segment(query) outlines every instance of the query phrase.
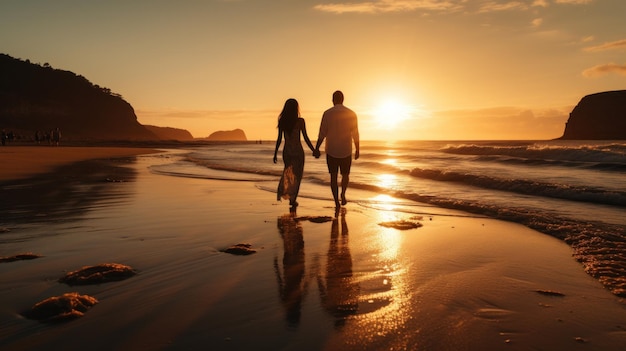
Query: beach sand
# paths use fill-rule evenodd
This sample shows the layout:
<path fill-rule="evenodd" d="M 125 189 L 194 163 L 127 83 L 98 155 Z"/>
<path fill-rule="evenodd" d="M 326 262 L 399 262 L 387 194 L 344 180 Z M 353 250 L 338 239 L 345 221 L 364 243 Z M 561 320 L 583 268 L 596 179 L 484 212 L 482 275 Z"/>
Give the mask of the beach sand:
<path fill-rule="evenodd" d="M 350 189 L 348 199 L 380 199 L 379 205 L 369 206 L 352 202 L 335 215 L 328 187 L 303 182 L 297 213 L 290 213 L 287 202 L 276 202 L 274 193 L 261 190 L 258 182 L 229 181 L 171 177 L 150 172 L 149 166 L 174 161 L 186 150 L 126 149 L 127 153 L 100 148 L 81 153 L 78 148 L 28 148 L 29 157 L 13 158 L 12 167 L 23 171 L 1 174 L 0 187 L 2 194 L 0 225 L 0 258 L 30 252 L 43 257 L 0 264 L 0 350 L 492 350 L 623 350 L 626 343 L 626 305 L 583 271 L 582 266 L 572 258 L 572 249 L 562 241 L 516 224 L 408 202 Z M 81 317 L 65 323 L 48 324 L 25 318 L 22 313 L 41 300 L 73 291 L 94 297 L 99 301 Z M 125 280 L 92 285 L 68 286 L 57 281 L 67 272 L 102 263 L 117 263 L 131 266 L 138 274 Z M 223 252 L 229 245 L 248 243 L 257 253 L 241 256 Z M 405 230 L 383 227 L 380 223 L 400 220 L 422 224 L 418 228 Z M 62 160 L 45 157 L 46 164 L 35 165 L 42 149 L 68 153 Z M 5 163 L 6 149 L 0 149 L 0 161 Z M 29 161 L 28 171 L 19 163 Z"/>

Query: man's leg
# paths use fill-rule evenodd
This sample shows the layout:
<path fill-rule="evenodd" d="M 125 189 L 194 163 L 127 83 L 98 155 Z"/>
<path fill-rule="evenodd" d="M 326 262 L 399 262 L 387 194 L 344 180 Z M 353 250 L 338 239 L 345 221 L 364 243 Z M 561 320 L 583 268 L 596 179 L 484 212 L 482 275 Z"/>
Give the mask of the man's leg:
<path fill-rule="evenodd" d="M 338 187 L 338 173 L 330 173 L 331 178 L 330 181 L 331 189 L 336 207 L 338 208 L 340 207 L 340 203 L 338 197 L 338 192 L 339 194 Z M 343 179 L 342 177 L 342 181 L 343 183 Z"/>
<path fill-rule="evenodd" d="M 349 180 L 349 173 L 345 173 L 347 174 L 342 174 L 342 178 L 341 183 L 342 187 L 341 194 L 341 203 L 342 205 L 346 205 L 347 203 L 346 196 L 345 196 L 347 188 L 348 188 Z"/>

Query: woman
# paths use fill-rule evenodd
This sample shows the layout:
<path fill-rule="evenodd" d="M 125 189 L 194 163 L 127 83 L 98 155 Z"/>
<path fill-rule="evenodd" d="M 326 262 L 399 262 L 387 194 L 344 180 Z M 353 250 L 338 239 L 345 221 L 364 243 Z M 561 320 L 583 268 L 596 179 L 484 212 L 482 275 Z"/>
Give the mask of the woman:
<path fill-rule="evenodd" d="M 305 156 L 301 142 L 300 135 L 302 134 L 311 151 L 315 151 L 307 133 L 304 119 L 300 117 L 299 104 L 295 99 L 288 99 L 285 103 L 282 111 L 279 116 L 278 129 L 278 134 L 273 161 L 277 164 L 277 153 L 284 135 L 285 143 L 283 150 L 284 171 L 279 183 L 277 193 L 277 200 L 289 198 L 290 203 L 290 207 L 295 209 L 299 204 L 296 202 L 303 173 Z"/>

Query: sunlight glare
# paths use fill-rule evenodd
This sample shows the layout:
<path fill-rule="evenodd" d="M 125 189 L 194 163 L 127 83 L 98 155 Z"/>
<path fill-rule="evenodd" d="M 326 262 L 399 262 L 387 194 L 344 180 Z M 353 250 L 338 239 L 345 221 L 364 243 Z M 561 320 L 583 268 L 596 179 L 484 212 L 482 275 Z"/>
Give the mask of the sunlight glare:
<path fill-rule="evenodd" d="M 387 189 L 391 189 L 393 186 L 397 185 L 396 176 L 397 175 L 389 174 L 380 174 L 378 175 L 377 176 L 377 180 L 378 180 L 376 185 L 383 188 Z M 389 200 L 385 201 L 389 203 Z"/>
<path fill-rule="evenodd" d="M 400 126 L 400 124 L 411 117 L 412 112 L 412 108 L 408 105 L 400 101 L 392 99 L 388 99 L 380 103 L 374 112 L 374 115 L 379 127 L 385 129 L 393 129 Z"/>

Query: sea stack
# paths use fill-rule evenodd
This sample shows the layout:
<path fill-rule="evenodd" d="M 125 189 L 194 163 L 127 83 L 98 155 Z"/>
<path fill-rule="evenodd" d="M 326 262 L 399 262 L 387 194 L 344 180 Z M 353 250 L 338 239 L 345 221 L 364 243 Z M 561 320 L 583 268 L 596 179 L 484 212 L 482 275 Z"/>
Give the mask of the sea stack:
<path fill-rule="evenodd" d="M 610 91 L 593 94 L 583 97 L 571 113 L 566 125 L 564 133 L 560 139 L 565 140 L 626 140 L 626 90 Z"/>

